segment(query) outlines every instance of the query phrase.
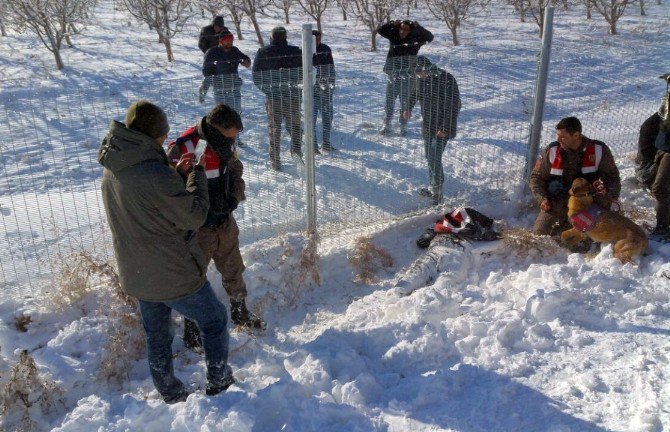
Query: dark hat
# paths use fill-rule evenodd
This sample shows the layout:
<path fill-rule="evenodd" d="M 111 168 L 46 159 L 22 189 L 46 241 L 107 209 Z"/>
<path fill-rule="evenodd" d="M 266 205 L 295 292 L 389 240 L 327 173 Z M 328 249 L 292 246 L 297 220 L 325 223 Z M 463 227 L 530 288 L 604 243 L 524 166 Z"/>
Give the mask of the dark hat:
<path fill-rule="evenodd" d="M 272 29 L 271 34 L 273 38 L 279 36 L 279 37 L 286 36 L 287 32 L 285 28 L 281 26 L 277 26 Z"/>
<path fill-rule="evenodd" d="M 417 70 L 429 70 L 435 67 L 435 65 L 426 57 L 422 55 L 416 57 L 416 66 Z"/>
<path fill-rule="evenodd" d="M 212 24 L 213 26 L 224 27 L 224 20 L 222 16 L 215 16 L 213 19 Z"/>
<path fill-rule="evenodd" d="M 169 126 L 167 117 L 163 110 L 159 107 L 146 100 L 140 100 L 130 105 L 127 111 L 125 119 L 126 126 L 130 129 L 140 132 L 154 139 L 161 137 L 169 132 Z"/>
<path fill-rule="evenodd" d="M 317 36 L 321 36 L 322 34 L 322 32 L 318 30 L 312 30 L 312 35 Z"/>

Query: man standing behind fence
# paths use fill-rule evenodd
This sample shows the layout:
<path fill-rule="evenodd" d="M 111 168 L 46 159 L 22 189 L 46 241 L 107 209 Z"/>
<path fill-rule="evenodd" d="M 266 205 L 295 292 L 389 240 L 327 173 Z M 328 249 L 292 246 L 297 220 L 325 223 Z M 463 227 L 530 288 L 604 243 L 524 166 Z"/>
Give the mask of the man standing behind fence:
<path fill-rule="evenodd" d="M 269 152 L 271 164 L 274 170 L 281 170 L 280 151 L 281 129 L 282 118 L 286 121 L 286 126 L 291 138 L 291 155 L 300 162 L 302 161 L 301 142 L 300 107 L 302 89 L 298 87 L 302 82 L 303 77 L 302 64 L 302 52 L 300 48 L 287 44 L 287 33 L 285 27 L 276 27 L 272 30 L 270 45 L 259 49 L 254 60 L 252 71 L 254 84 L 266 95 L 266 109 L 268 117 L 269 143 Z"/>
<path fill-rule="evenodd" d="M 417 56 L 416 77 L 413 81 L 410 98 L 403 114 L 403 118 L 407 121 L 411 114 L 408 106 L 414 106 L 416 99 L 420 103 L 422 115 L 422 134 L 424 141 L 424 152 L 428 164 L 429 178 L 429 188 L 420 190 L 420 194 L 431 198 L 432 204 L 437 205 L 442 201 L 444 176 L 442 158 L 448 140 L 456 137 L 457 119 L 461 106 L 460 94 L 455 78 L 450 74 L 434 65 L 425 56 Z"/>
<path fill-rule="evenodd" d="M 214 99 L 217 104 L 224 104 L 234 108 L 237 113 L 241 115 L 241 91 L 242 81 L 237 70 L 240 64 L 245 68 L 249 68 L 251 64 L 250 58 L 233 45 L 234 37 L 232 33 L 228 32 L 224 32 L 220 37 L 218 46 L 209 49 L 205 55 L 203 65 L 203 73 L 205 79 L 199 93 L 199 100 L 202 104 L 209 88 L 213 85 L 214 91 Z M 243 146 L 242 141 L 237 141 L 238 146 Z"/>
<path fill-rule="evenodd" d="M 321 112 L 322 120 L 322 149 L 329 152 L 333 150 L 330 140 L 330 136 L 333 114 L 333 92 L 335 84 L 335 68 L 331 50 L 329 46 L 321 42 L 322 38 L 322 33 L 318 30 L 313 30 L 312 33 L 315 37 L 316 45 L 316 51 L 313 55 L 313 64 L 316 68 L 316 80 L 314 86 L 314 112 L 313 116 L 314 128 L 314 144 L 316 152 L 318 153 L 318 149 L 316 133 L 316 123 L 319 111 Z"/>
<path fill-rule="evenodd" d="M 210 207 L 206 220 L 196 233 L 196 239 L 204 254 L 207 265 L 213 259 L 216 267 L 222 277 L 223 285 L 230 299 L 231 309 L 231 320 L 237 325 L 260 329 L 265 328 L 265 322 L 247 309 L 246 303 L 247 291 L 243 276 L 245 268 L 239 248 L 239 231 L 233 212 L 245 198 L 245 183 L 242 177 L 243 166 L 236 153 L 234 145 L 237 134 L 243 129 L 242 121 L 238 113 L 229 106 L 221 104 L 216 106 L 194 126 L 190 127 L 174 142 L 170 144 L 167 152 L 169 160 L 175 162 L 185 154 L 193 153 L 202 139 L 207 143 L 204 151 Z M 195 347 L 200 345 L 197 329 L 193 322 L 185 320 L 184 340 L 186 347 Z M 179 171 L 184 176 L 186 172 Z"/>
<path fill-rule="evenodd" d="M 386 88 L 384 125 L 379 133 L 383 135 L 388 134 L 396 100 L 399 96 L 401 105 L 400 124 L 400 133 L 404 136 L 407 132 L 407 120 L 403 118 L 402 113 L 406 106 L 406 102 L 409 98 L 410 88 L 409 84 L 414 72 L 416 56 L 423 45 L 433 41 L 433 34 L 422 26 L 416 21 L 406 20 L 402 21 L 391 21 L 380 26 L 377 31 L 381 36 L 389 40 L 390 45 L 383 71 L 389 76 Z"/>
<path fill-rule="evenodd" d="M 185 184 L 179 174 L 169 166 L 168 159 L 162 147 L 170 127 L 165 114 L 158 106 L 142 100 L 130 105 L 126 115 L 126 125 L 113 121 L 98 153 L 98 161 L 105 167 L 101 187 L 104 206 L 111 231 L 121 287 L 128 295 L 139 299 L 140 310 L 147 339 L 149 368 L 155 386 L 166 403 L 173 403 L 186 400 L 188 393 L 181 381 L 174 375 L 171 346 L 173 338 L 171 314 L 172 309 L 195 321 L 202 332 L 207 369 L 207 395 L 213 395 L 225 390 L 235 381 L 228 363 L 228 338 L 225 306 L 218 300 L 206 278 L 207 264 L 193 234 L 204 222 L 210 208 L 203 157 L 193 169 L 193 154 L 182 156 L 177 164 L 178 168 L 188 173 Z"/>
<path fill-rule="evenodd" d="M 568 117 L 559 121 L 556 126 L 557 140 L 553 142 L 540 154 L 531 174 L 530 187 L 535 199 L 541 208 L 534 225 L 533 232 L 539 235 L 557 235 L 566 229 L 571 228 L 567 214 L 568 191 L 575 178 L 582 177 L 594 185 L 597 192 L 594 198 L 595 203 L 608 209 L 619 207 L 618 200 L 621 188 L 619 171 L 609 148 L 603 142 L 591 139 L 583 135 L 581 122 L 575 117 Z"/>
<path fill-rule="evenodd" d="M 210 48 L 216 47 L 219 43 L 219 38 L 223 33 L 228 31 L 224 24 L 224 20 L 222 16 L 215 16 L 211 24 L 202 28 L 200 33 L 198 46 L 204 55 Z"/>

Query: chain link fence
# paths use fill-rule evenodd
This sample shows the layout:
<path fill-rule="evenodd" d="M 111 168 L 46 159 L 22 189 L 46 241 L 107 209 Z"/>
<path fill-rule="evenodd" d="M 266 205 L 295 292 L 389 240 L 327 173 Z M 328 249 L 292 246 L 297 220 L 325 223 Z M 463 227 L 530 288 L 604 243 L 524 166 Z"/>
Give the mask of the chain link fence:
<path fill-rule="evenodd" d="M 0 133 L 7 138 L 0 147 L 0 222 L 3 232 L 0 241 L 0 283 L 7 290 L 19 289 L 27 294 L 49 283 L 60 256 L 85 249 L 107 259 L 113 255 L 99 190 L 102 169 L 96 159 L 97 149 L 112 119 L 123 121 L 127 105 L 140 98 L 148 99 L 165 109 L 172 127 L 169 138 L 173 139 L 204 116 L 215 103 L 215 84 L 200 104 L 202 77 L 136 82 L 130 88 L 113 83 L 89 88 L 53 88 L 36 86 L 29 89 L 0 88 Z M 400 133 L 400 116 L 404 101 L 396 100 L 389 133 L 382 135 L 388 75 L 383 72 L 384 58 L 381 54 L 335 62 L 334 115 L 329 141 L 336 150 L 316 155 L 317 227 L 321 236 L 329 236 L 351 227 L 387 221 L 430 208 L 430 201 L 416 193 L 430 182 L 422 135 L 422 115 L 418 105 L 407 123 L 407 134 Z M 447 205 L 513 201 L 524 179 L 533 88 L 537 64 L 535 51 L 511 59 L 504 52 L 475 56 L 463 52 L 438 55 L 433 48 L 427 55 L 432 63 L 455 76 L 462 101 L 456 138 L 448 140 L 443 158 L 445 177 L 443 194 Z M 267 98 L 254 84 L 251 72 L 243 69 L 241 73 L 240 93 L 241 113 L 245 128 L 239 139 L 245 144 L 237 151 L 245 166 L 247 200 L 236 212 L 242 246 L 286 232 L 303 230 L 306 226 L 305 167 L 291 155 L 290 132 L 282 125 L 278 156 L 282 169 L 276 170 L 269 149 Z M 562 116 L 577 115 L 585 126 L 585 134 L 610 144 L 616 157 L 626 157 L 635 150 L 638 127 L 650 112 L 650 103 L 620 92 L 598 97 L 589 93 L 592 81 L 581 78 L 589 66 L 567 67 L 561 55 L 551 67 L 541 147 L 551 141 L 554 125 Z M 317 142 L 322 146 L 323 128 L 320 115 L 316 125 Z M 280 100 L 280 104 L 295 105 L 294 100 Z M 407 86 L 416 77 L 409 73 Z"/>

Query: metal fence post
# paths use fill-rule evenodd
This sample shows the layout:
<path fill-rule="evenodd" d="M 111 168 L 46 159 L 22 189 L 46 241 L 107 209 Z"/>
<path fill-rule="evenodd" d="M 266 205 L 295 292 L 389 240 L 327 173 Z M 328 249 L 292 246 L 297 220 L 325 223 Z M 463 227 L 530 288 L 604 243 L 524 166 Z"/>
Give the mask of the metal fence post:
<path fill-rule="evenodd" d="M 553 19 L 554 7 L 546 7 L 544 17 L 543 35 L 540 61 L 535 89 L 534 102 L 531 120 L 531 131 L 529 139 L 529 146 L 526 160 L 525 179 L 527 185 L 535 161 L 537 157 L 538 150 L 541 137 L 543 114 L 545 102 L 551 47 L 553 32 Z"/>
<path fill-rule="evenodd" d="M 306 184 L 307 224 L 307 229 L 308 233 L 312 233 L 316 232 L 316 196 L 315 173 L 314 142 L 314 127 L 313 116 L 314 108 L 313 85 L 313 74 L 312 55 L 314 50 L 313 45 L 312 24 L 302 24 L 302 55 L 303 77 L 303 105 L 304 133 Z"/>

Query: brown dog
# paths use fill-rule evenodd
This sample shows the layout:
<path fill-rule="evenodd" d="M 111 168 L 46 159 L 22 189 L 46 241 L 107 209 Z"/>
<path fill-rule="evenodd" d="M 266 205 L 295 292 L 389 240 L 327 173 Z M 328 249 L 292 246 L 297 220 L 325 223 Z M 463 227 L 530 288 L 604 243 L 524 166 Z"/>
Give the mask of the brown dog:
<path fill-rule="evenodd" d="M 595 242 L 614 243 L 614 250 L 613 255 L 624 263 L 630 262 L 634 258 L 640 255 L 648 247 L 648 241 L 645 232 L 631 220 L 620 214 L 593 204 L 594 188 L 590 183 L 583 178 L 575 178 L 569 191 L 570 196 L 568 202 L 568 216 L 573 228 L 564 231 L 561 235 L 562 242 L 571 247 L 588 236 Z"/>

